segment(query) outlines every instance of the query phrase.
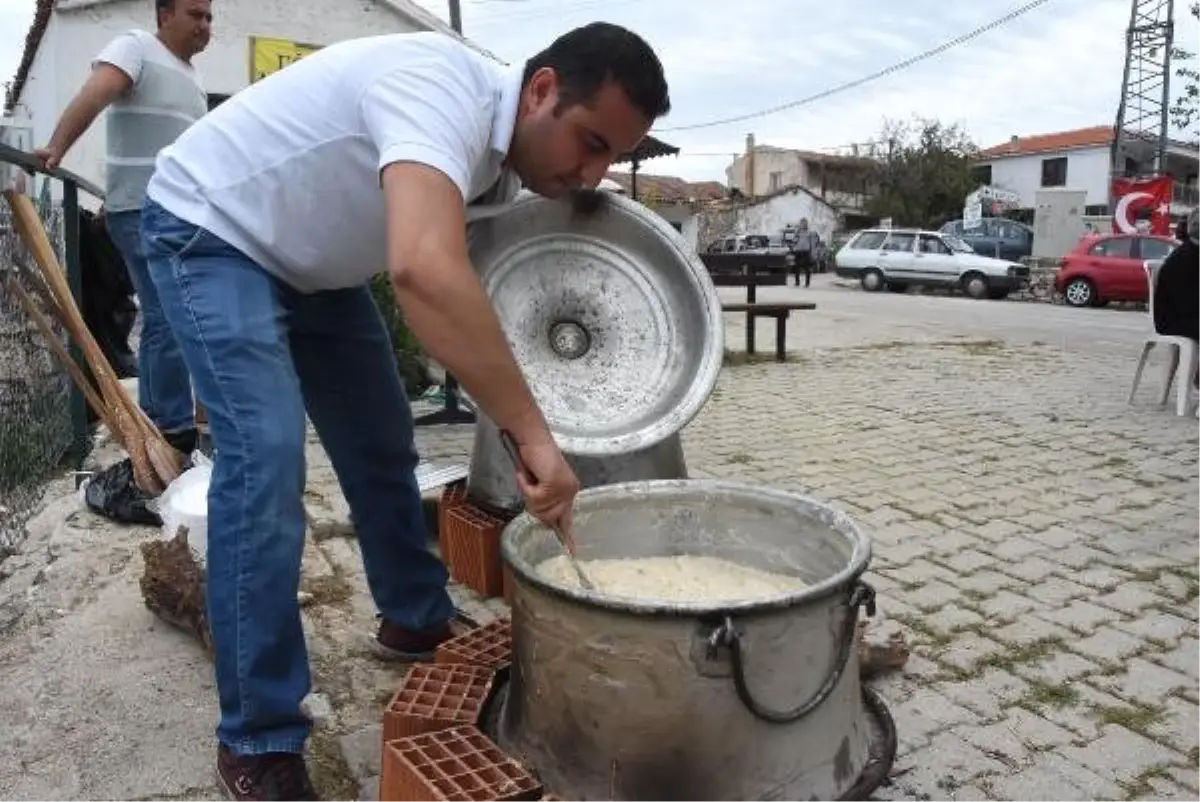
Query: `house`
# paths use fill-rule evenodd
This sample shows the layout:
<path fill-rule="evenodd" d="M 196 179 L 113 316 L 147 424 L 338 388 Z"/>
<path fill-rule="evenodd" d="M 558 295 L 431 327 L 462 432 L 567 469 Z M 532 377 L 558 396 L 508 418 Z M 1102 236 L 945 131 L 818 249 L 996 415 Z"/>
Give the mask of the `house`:
<path fill-rule="evenodd" d="M 704 250 L 715 240 L 733 235 L 762 234 L 781 239 L 785 227 L 795 226 L 803 219 L 807 220 L 810 230 L 814 231 L 828 244 L 834 232 L 844 225 L 844 217 L 835 206 L 803 187 L 788 187 L 766 196 L 754 198 L 732 198 L 722 202 L 713 202 L 703 207 L 683 225 L 681 230 L 685 240 L 698 250 Z"/>
<path fill-rule="evenodd" d="M 866 205 L 872 193 L 869 176 L 874 163 L 868 158 L 855 154 L 841 155 L 775 147 L 756 143 L 751 133 L 746 140 L 746 152 L 735 157 L 726 170 L 727 184 L 749 198 L 773 194 L 790 187 L 799 187 L 827 202 L 847 217 L 847 225 L 868 225 L 876 221 L 855 219 L 865 214 Z"/>
<path fill-rule="evenodd" d="M 411 0 L 256 0 L 251 2 L 214 2 L 213 35 L 209 45 L 194 61 L 212 106 L 249 85 L 255 72 L 255 55 L 288 53 L 299 55 L 341 40 L 373 34 L 434 30 L 458 37 L 443 21 Z M 87 77 L 92 60 L 114 35 L 132 28 L 155 29 L 154 4 L 148 0 L 38 0 L 21 60 L 4 103 L 9 129 L 6 141 L 46 143 L 59 116 Z M 103 185 L 106 126 L 98 119 L 68 153 L 63 166 L 98 184 Z"/>
<path fill-rule="evenodd" d="M 701 203 L 724 199 L 727 194 L 726 187 L 717 181 L 689 182 L 678 177 L 640 173 L 637 176 L 637 198 L 649 205 L 663 203 L 675 204 L 682 203 Z M 632 174 L 628 172 L 610 171 L 606 177 L 620 185 L 625 194 L 632 194 Z"/>
<path fill-rule="evenodd" d="M 710 181 L 692 183 L 678 177 L 640 173 L 636 173 L 636 199 L 660 215 L 678 231 L 682 233 L 687 229 L 703 205 L 726 198 L 726 188 L 718 182 Z M 605 178 L 618 187 L 620 192 L 633 197 L 634 173 L 610 171 Z"/>
<path fill-rule="evenodd" d="M 1019 208 L 1031 210 L 1036 207 L 1035 196 L 1039 190 L 1050 188 L 1069 189 L 1086 192 L 1085 217 L 1105 217 L 1109 215 L 1110 169 L 1114 127 L 1102 125 L 1059 132 L 1012 137 L 1009 141 L 979 151 L 974 172 L 979 183 L 1012 191 L 1020 197 Z M 1167 146 L 1165 171 L 1175 178 L 1172 215 L 1184 216 L 1197 205 L 1197 149 L 1182 142 L 1170 141 Z M 1129 175 L 1152 169 L 1155 142 L 1133 141 L 1127 145 L 1124 155 L 1124 171 Z"/>

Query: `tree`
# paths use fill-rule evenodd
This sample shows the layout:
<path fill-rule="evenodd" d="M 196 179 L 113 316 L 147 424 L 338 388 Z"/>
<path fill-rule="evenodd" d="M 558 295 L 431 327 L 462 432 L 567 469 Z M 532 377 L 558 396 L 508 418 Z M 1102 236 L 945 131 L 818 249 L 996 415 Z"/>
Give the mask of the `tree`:
<path fill-rule="evenodd" d="M 872 146 L 868 156 L 875 162 L 869 182 L 876 190 L 867 205 L 868 214 L 880 218 L 891 217 L 894 225 L 935 228 L 947 221 L 961 216 L 965 197 L 979 185 L 972 173 L 973 159 L 978 149 L 958 125 L 947 126 L 936 120 L 917 118 L 910 122 L 886 121 L 880 138 Z"/>
<path fill-rule="evenodd" d="M 1194 141 L 1199 138 L 1196 124 L 1200 119 L 1200 70 L 1196 65 L 1197 54 L 1179 47 L 1172 47 L 1170 61 L 1177 64 L 1174 73 L 1176 78 L 1182 79 L 1182 87 L 1169 111 L 1171 122 L 1175 128 L 1185 132 L 1190 140 Z M 1200 2 L 1193 2 L 1189 9 L 1190 15 L 1200 21 Z M 1189 25 L 1189 30 L 1195 30 Z"/>

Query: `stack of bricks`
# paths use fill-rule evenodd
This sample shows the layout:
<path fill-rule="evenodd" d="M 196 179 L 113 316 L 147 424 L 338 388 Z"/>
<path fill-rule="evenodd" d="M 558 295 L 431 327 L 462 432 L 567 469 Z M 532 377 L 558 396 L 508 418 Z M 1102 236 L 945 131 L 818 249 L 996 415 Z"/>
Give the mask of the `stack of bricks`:
<path fill-rule="evenodd" d="M 384 711 L 382 768 L 380 786 L 380 800 L 542 800 L 544 788 L 535 776 L 514 759 L 506 754 L 479 729 L 498 672 L 510 666 L 512 652 L 511 623 L 505 618 L 452 637 L 437 648 L 434 663 L 413 664 Z"/>

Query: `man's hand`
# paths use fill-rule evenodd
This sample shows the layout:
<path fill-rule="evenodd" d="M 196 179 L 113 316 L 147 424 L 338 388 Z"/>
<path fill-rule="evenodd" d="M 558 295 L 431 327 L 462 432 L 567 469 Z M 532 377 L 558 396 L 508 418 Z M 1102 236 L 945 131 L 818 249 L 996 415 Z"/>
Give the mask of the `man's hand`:
<path fill-rule="evenodd" d="M 552 439 L 518 445 L 520 457 L 523 464 L 517 471 L 517 483 L 524 497 L 527 511 L 543 523 L 560 531 L 570 538 L 572 520 L 571 516 L 574 500 L 580 488 L 579 480 Z M 568 543 L 568 550 L 574 551 L 573 543 Z"/>
<path fill-rule="evenodd" d="M 61 162 L 63 155 L 58 149 L 49 147 L 35 149 L 33 152 L 41 163 L 42 167 L 48 171 L 52 171 L 58 167 Z"/>

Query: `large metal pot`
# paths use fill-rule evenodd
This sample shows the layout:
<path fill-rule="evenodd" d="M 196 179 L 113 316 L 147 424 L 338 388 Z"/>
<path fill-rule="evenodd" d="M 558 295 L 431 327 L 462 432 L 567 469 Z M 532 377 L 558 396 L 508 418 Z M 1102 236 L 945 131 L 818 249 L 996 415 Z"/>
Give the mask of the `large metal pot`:
<path fill-rule="evenodd" d="M 685 476 L 677 435 L 704 405 L 715 385 L 723 354 L 720 302 L 705 267 L 670 225 L 644 206 L 614 193 L 598 193 L 596 207 L 585 209 L 569 200 L 552 201 L 532 195 L 521 198 L 506 212 L 471 225 L 470 255 L 534 394 L 559 445 L 576 466 L 586 487 L 609 481 Z M 507 509 L 519 498 L 512 472 L 493 425 L 481 417 L 476 434 L 468 492 L 474 499 Z"/>
<path fill-rule="evenodd" d="M 859 580 L 871 557 L 868 538 L 844 514 L 813 500 L 791 493 L 719 481 L 694 480 L 627 483 L 586 490 L 579 495 L 574 514 L 574 535 L 581 559 L 691 554 L 713 556 L 765 570 L 793 574 L 807 581 L 804 589 L 770 599 L 720 605 L 659 603 L 619 598 L 553 584 L 536 573 L 540 562 L 562 553 L 553 534 L 526 513 L 510 523 L 503 534 L 502 553 L 513 574 L 513 670 L 498 729 L 501 745 L 533 766 L 556 794 L 573 799 L 837 799 L 853 787 L 869 758 L 870 727 L 861 700 L 854 631 L 861 604 L 873 614 L 873 591 Z"/>

